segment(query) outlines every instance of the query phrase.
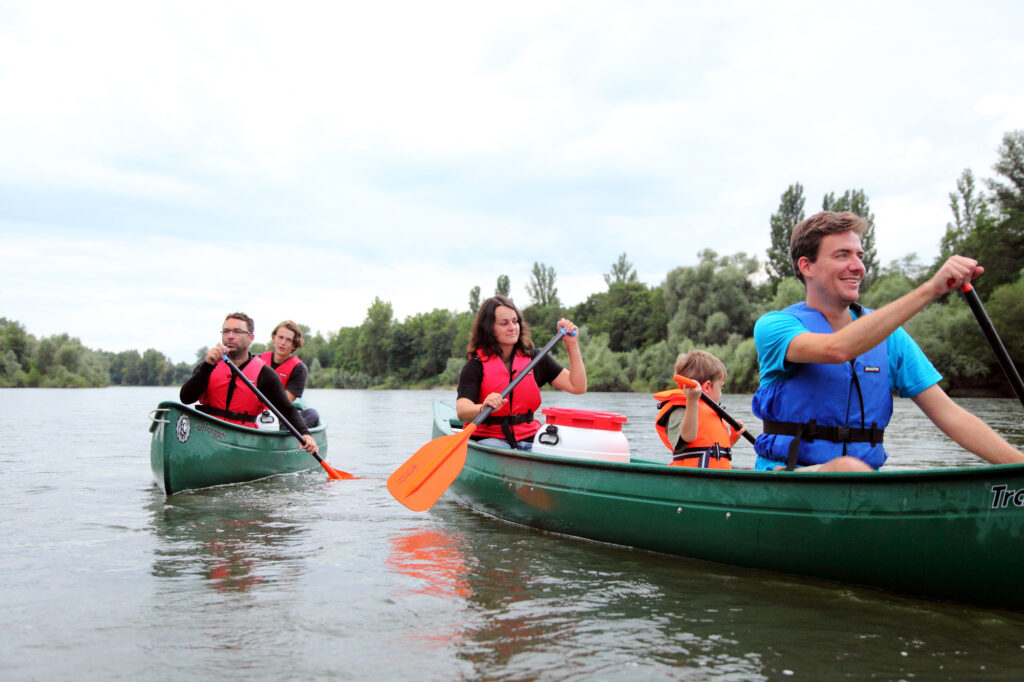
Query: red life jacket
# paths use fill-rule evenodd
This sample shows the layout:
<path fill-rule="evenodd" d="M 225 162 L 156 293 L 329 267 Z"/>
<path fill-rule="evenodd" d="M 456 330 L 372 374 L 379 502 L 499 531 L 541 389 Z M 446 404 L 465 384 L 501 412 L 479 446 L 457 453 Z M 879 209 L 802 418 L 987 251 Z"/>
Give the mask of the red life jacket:
<path fill-rule="evenodd" d="M 532 370 L 529 375 L 520 381 L 507 397 L 510 401 L 501 408 L 492 412 L 486 420 L 476 428 L 474 436 L 512 439 L 516 441 L 531 439 L 540 428 L 540 423 L 534 419 L 533 412 L 541 405 L 541 394 Z M 515 376 L 529 364 L 531 358 L 516 352 L 512 360 L 511 374 L 499 355 L 486 355 L 479 349 L 477 353 L 483 366 L 483 374 L 478 401 L 482 401 L 488 394 L 502 392 Z"/>
<path fill-rule="evenodd" d="M 282 385 L 287 388 L 288 382 L 292 372 L 297 365 L 302 362 L 297 356 L 293 355 L 287 359 L 276 368 L 273 368 L 273 351 L 267 351 L 259 356 L 262 361 L 273 369 L 281 381 Z"/>
<path fill-rule="evenodd" d="M 222 361 L 217 363 L 210 377 L 206 388 L 199 398 L 200 411 L 235 424 L 256 428 L 256 419 L 265 407 L 261 400 L 241 381 L 236 377 L 226 363 Z M 252 356 L 247 364 L 242 368 L 242 372 L 255 386 L 264 363 L 258 356 Z M 228 400 L 229 390 L 231 395 L 229 404 Z"/>
<path fill-rule="evenodd" d="M 686 398 L 682 389 L 670 389 L 654 394 L 654 398 L 659 402 L 659 410 L 656 420 L 656 429 L 661 440 L 673 453 L 673 466 L 699 467 L 703 454 L 708 453 L 707 468 L 724 469 L 731 469 L 731 446 L 736 438 L 732 430 L 724 420 L 717 415 L 713 409 L 702 401 L 698 405 L 698 431 L 694 442 L 677 444 L 680 439 L 679 433 L 669 434 L 667 430 L 668 415 L 673 409 L 686 406 Z"/>

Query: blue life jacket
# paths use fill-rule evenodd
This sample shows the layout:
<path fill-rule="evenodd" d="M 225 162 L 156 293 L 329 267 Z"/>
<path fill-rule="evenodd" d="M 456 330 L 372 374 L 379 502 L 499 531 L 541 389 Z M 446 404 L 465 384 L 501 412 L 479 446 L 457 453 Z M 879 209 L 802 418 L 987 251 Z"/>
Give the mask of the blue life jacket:
<path fill-rule="evenodd" d="M 883 432 L 892 415 L 893 403 L 888 377 L 887 340 L 849 362 L 837 364 L 800 363 L 791 377 L 767 387 L 759 387 L 753 398 L 753 413 L 764 422 L 763 433 L 756 439 L 755 450 L 758 455 L 787 464 L 787 468 L 825 463 L 843 455 L 857 457 L 876 469 L 882 466 L 888 456 L 882 445 Z M 783 311 L 798 318 L 808 331 L 814 333 L 835 333 L 823 314 L 799 302 Z M 872 312 L 854 304 L 854 311 L 866 314 Z"/>

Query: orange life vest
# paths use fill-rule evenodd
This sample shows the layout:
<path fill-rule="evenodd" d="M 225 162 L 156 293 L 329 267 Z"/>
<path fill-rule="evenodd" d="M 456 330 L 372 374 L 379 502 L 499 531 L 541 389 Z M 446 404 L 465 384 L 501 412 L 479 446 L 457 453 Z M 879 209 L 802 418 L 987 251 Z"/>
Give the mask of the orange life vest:
<path fill-rule="evenodd" d="M 541 394 L 532 370 L 530 374 L 519 382 L 508 396 L 509 402 L 501 408 L 492 412 L 485 421 L 476 428 L 474 437 L 488 437 L 509 439 L 510 434 L 517 441 L 531 439 L 540 428 L 540 423 L 534 419 L 533 412 L 541 405 Z M 483 375 L 478 400 L 481 400 L 491 393 L 499 393 L 507 387 L 513 377 L 523 370 L 529 363 L 531 358 L 516 352 L 512 359 L 512 369 L 511 374 L 499 355 L 487 355 L 478 349 L 477 353 L 483 367 Z"/>
<path fill-rule="evenodd" d="M 273 351 L 267 351 L 259 356 L 262 361 L 273 369 L 281 381 L 282 384 L 286 389 L 293 370 L 301 361 L 298 356 L 292 355 L 276 368 L 274 368 L 272 363 L 273 359 Z"/>
<path fill-rule="evenodd" d="M 265 406 L 262 402 L 242 381 L 238 380 L 225 362 L 220 361 L 212 372 L 206 387 L 199 399 L 199 410 L 235 424 L 256 428 L 256 417 L 260 415 Z M 258 356 L 252 356 L 247 364 L 240 370 L 255 386 L 264 363 Z"/>
<path fill-rule="evenodd" d="M 682 389 L 670 389 L 653 394 L 659 405 L 655 426 L 661 440 L 673 453 L 672 466 L 700 467 L 706 459 L 706 468 L 731 469 L 731 445 L 736 440 L 736 436 L 726 422 L 715 413 L 713 409 L 702 401 L 698 405 L 698 431 L 695 440 L 689 443 L 680 443 L 679 433 L 669 434 L 667 430 L 668 414 L 677 407 L 686 407 L 686 398 Z"/>

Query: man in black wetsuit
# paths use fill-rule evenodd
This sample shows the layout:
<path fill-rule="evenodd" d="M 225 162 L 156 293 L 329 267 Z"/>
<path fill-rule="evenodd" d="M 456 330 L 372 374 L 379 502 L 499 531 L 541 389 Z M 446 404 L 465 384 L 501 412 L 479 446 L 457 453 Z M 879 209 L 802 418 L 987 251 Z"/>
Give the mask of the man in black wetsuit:
<path fill-rule="evenodd" d="M 280 381 L 274 371 L 257 357 L 250 355 L 249 349 L 254 337 L 254 322 L 245 313 L 232 313 L 226 317 L 221 331 L 222 341 L 207 352 L 206 356 L 180 390 L 180 401 L 185 404 L 200 401 L 199 410 L 233 423 L 255 427 L 255 419 L 263 409 L 263 404 L 222 360 L 225 353 L 256 387 L 303 435 L 305 450 L 315 454 L 319 449 L 295 407 L 290 402 Z"/>

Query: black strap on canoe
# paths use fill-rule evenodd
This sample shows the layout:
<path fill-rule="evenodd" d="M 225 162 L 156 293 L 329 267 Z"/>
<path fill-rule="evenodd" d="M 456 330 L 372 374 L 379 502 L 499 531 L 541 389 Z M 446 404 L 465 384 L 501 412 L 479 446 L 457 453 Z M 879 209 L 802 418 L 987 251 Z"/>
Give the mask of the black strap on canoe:
<path fill-rule="evenodd" d="M 214 416 L 248 423 L 255 423 L 258 415 L 252 415 L 245 413 L 236 412 L 201 404 L 195 406 L 198 411 Z"/>

